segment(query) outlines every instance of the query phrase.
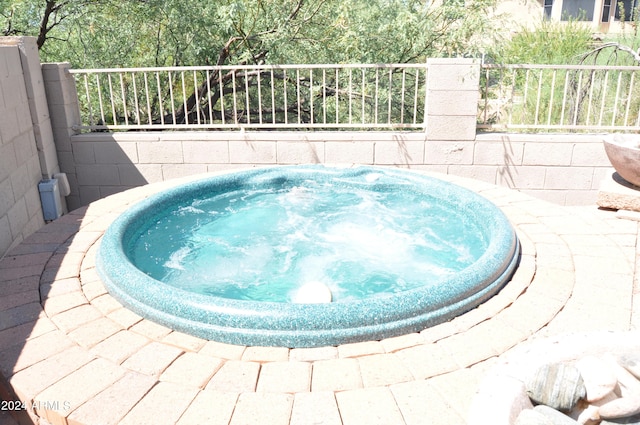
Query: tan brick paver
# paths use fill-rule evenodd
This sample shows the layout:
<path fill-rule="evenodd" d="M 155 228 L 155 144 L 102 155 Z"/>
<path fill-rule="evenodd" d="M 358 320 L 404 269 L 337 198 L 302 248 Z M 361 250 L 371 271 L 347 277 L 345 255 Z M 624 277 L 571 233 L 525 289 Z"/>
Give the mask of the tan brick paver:
<path fill-rule="evenodd" d="M 384 345 L 379 341 L 366 341 L 368 342 L 363 342 L 339 345 L 338 350 L 339 357 L 343 358 L 364 356 L 368 355 L 385 353 Z"/>
<path fill-rule="evenodd" d="M 334 359 L 338 358 L 338 351 L 337 347 L 331 346 L 326 347 L 306 348 L 295 348 L 290 350 L 289 356 L 291 361 L 306 361 L 327 360 Z"/>
<path fill-rule="evenodd" d="M 188 408 L 180 418 L 177 425 L 192 425 L 196 424 L 217 425 L 228 425 L 236 405 L 238 394 L 234 393 L 214 391 L 200 391 Z"/>
<path fill-rule="evenodd" d="M 9 377 L 20 370 L 24 369 L 63 351 L 73 345 L 72 341 L 61 332 L 56 330 L 28 340 L 22 345 L 13 345 L 0 352 L 0 371 L 5 377 Z"/>
<path fill-rule="evenodd" d="M 453 405 L 435 388 L 427 381 L 414 381 L 391 386 L 390 388 L 397 406 L 401 413 L 403 418 L 403 424 L 412 425 L 424 425 L 427 419 L 430 425 L 452 425 L 465 423 L 465 417 L 459 415 Z"/>
<path fill-rule="evenodd" d="M 90 301 L 102 295 L 107 294 L 107 291 L 101 281 L 90 281 L 88 282 L 84 280 L 82 282 L 82 290 L 86 298 Z"/>
<path fill-rule="evenodd" d="M 163 342 L 179 347 L 185 350 L 197 352 L 207 343 L 207 340 L 179 332 L 172 332 L 166 336 L 162 340 Z"/>
<path fill-rule="evenodd" d="M 57 328 L 50 319 L 41 316 L 33 321 L 14 326 L 0 331 L 0 347 L 4 350 L 14 345 L 23 345 L 26 340 L 35 338 L 49 332 L 57 330 Z"/>
<path fill-rule="evenodd" d="M 289 425 L 314 425 L 318 424 L 327 425 L 342 425 L 342 421 L 340 415 L 334 393 L 329 390 L 324 392 L 296 393 L 294 401 L 290 423 Z"/>
<path fill-rule="evenodd" d="M 81 292 L 81 287 L 80 280 L 75 276 L 59 279 L 48 283 L 41 283 L 40 290 L 41 298 L 44 299 L 51 297 L 59 296 L 73 292 Z"/>
<path fill-rule="evenodd" d="M 161 339 L 169 334 L 173 331 L 171 329 L 146 319 L 145 318 L 131 327 L 130 330 L 151 339 L 156 340 Z"/>
<path fill-rule="evenodd" d="M 123 307 L 122 305 L 112 297 L 106 294 L 105 295 L 97 296 L 93 299 L 92 298 L 91 304 L 96 308 L 104 315 L 106 315 Z"/>
<path fill-rule="evenodd" d="M 88 301 L 82 292 L 78 290 L 57 296 L 47 296 L 43 303 L 44 310 L 50 317 L 81 305 L 88 304 Z M 40 301 L 39 293 L 36 301 Z"/>
<path fill-rule="evenodd" d="M 111 336 L 122 330 L 120 325 L 106 317 L 101 317 L 96 320 L 84 324 L 78 328 L 72 331 L 68 334 L 71 339 L 82 347 L 90 348 L 101 342 Z"/>
<path fill-rule="evenodd" d="M 125 369 L 103 359 L 96 359 L 68 375 L 39 394 L 35 398 L 36 403 L 46 409 L 51 402 L 60 402 L 61 404 L 54 409 L 35 412 L 52 422 L 59 423 L 59 418 L 66 418 L 70 413 L 121 378 L 126 373 Z"/>
<path fill-rule="evenodd" d="M 449 352 L 444 349 L 440 344 L 432 343 L 408 348 L 399 351 L 394 354 L 398 357 L 417 380 L 422 380 L 441 373 L 449 372 L 455 370 L 459 367 L 452 357 Z"/>
<path fill-rule="evenodd" d="M 69 425 L 91 424 L 91 423 L 107 425 L 117 425 L 139 400 L 155 385 L 156 381 L 153 377 L 128 371 L 125 375 L 74 411 L 67 418 Z"/>
<path fill-rule="evenodd" d="M 363 356 L 358 358 L 360 373 L 364 387 L 369 387 L 386 386 L 402 382 L 413 380 L 413 376 L 408 368 L 403 363 L 399 357 L 393 354 L 375 354 L 377 355 Z"/>
<path fill-rule="evenodd" d="M 342 420 L 344 425 L 358 425 L 362 424 L 373 425 L 401 425 L 405 423 L 401 412 L 395 400 L 391 391 L 387 388 L 370 388 L 366 389 L 362 389 L 346 391 L 336 393 L 336 398 Z"/>
<path fill-rule="evenodd" d="M 466 418 L 477 389 L 486 373 L 486 368 L 480 366 L 479 370 L 475 367 L 471 367 L 458 370 L 448 374 L 434 377 L 429 380 L 429 384 L 438 391 L 451 407 L 451 410 L 455 411 L 460 417 Z"/>
<path fill-rule="evenodd" d="M 158 382 L 133 408 L 119 423 L 119 425 L 172 425 L 176 423 L 194 399 L 198 393 L 197 389 L 167 382 Z"/>
<path fill-rule="evenodd" d="M 281 394 L 263 393 L 246 393 L 240 394 L 231 420 L 230 425 L 253 425 L 258 423 L 262 423 L 274 425 L 288 425 L 290 419 L 294 396 L 290 394 Z"/>
<path fill-rule="evenodd" d="M 96 355 L 110 360 L 119 364 L 138 351 L 151 341 L 147 338 L 131 332 L 121 331 L 104 340 L 92 348 L 91 351 Z"/>
<path fill-rule="evenodd" d="M 289 349 L 284 347 L 259 347 L 255 346 L 253 347 L 247 347 L 244 351 L 242 355 L 242 360 L 245 361 L 269 362 L 280 361 L 287 361 L 289 357 Z"/>
<path fill-rule="evenodd" d="M 424 343 L 425 341 L 421 334 L 417 333 L 412 333 L 410 334 L 402 335 L 397 337 L 389 338 L 384 339 L 380 341 L 385 351 L 386 352 L 391 353 L 397 351 L 401 349 L 407 348 L 419 345 Z"/>
<path fill-rule="evenodd" d="M 52 254 L 51 252 L 37 252 L 33 253 L 29 253 L 13 255 L 10 254 L 4 257 L 3 261 L 0 264 L 0 270 L 3 270 L 13 268 L 20 268 L 30 266 L 35 266 L 40 265 L 44 266 L 49 260 Z"/>
<path fill-rule="evenodd" d="M 237 345 L 227 344 L 214 341 L 209 341 L 198 351 L 202 354 L 209 355 L 216 357 L 219 357 L 224 359 L 235 360 L 239 360 L 242 356 L 243 352 L 245 351 L 246 347 Z"/>
<path fill-rule="evenodd" d="M 130 370 L 136 371 L 147 375 L 158 376 L 177 358 L 184 352 L 179 348 L 163 344 L 159 342 L 153 341 L 143 347 L 128 358 L 122 365 L 124 367 Z"/>
<path fill-rule="evenodd" d="M 260 364 L 255 362 L 246 362 L 234 360 L 229 360 L 223 364 L 221 368 L 215 373 L 205 388 L 208 390 L 214 390 L 235 392 L 242 393 L 255 391 L 260 368 Z"/>
<path fill-rule="evenodd" d="M 56 382 L 87 364 L 96 358 L 78 346 L 73 346 L 48 358 L 18 372 L 10 378 L 10 383 L 18 392 L 18 396 L 22 398 L 31 400 L 38 394 Z"/>
<path fill-rule="evenodd" d="M 3 292 L 3 295 L 7 296 L 27 291 L 39 290 L 39 286 L 40 276 L 36 275 L 29 276 L 16 278 L 10 278 L 4 274 L 4 270 L 0 275 L 0 286 Z"/>
<path fill-rule="evenodd" d="M 60 329 L 67 333 L 76 329 L 82 325 L 97 319 L 103 316 L 99 310 L 93 306 L 88 304 L 75 307 L 52 316 L 51 319 L 56 325 Z"/>
<path fill-rule="evenodd" d="M 326 360 L 314 362 L 313 367 L 311 387 L 313 391 L 337 391 L 353 389 L 362 387 L 362 379 L 360 373 L 359 364 L 357 359 L 349 358 L 345 359 Z"/>
<path fill-rule="evenodd" d="M 135 313 L 123 307 L 108 314 L 107 315 L 110 319 L 121 325 L 124 329 L 128 329 L 137 323 L 144 319 Z"/>
<path fill-rule="evenodd" d="M 261 368 L 256 391 L 261 392 L 286 393 L 310 392 L 311 372 L 312 368 L 311 363 L 305 362 L 290 362 L 271 362 L 263 364 Z"/>
<path fill-rule="evenodd" d="M 26 304 L 32 303 L 36 303 L 40 301 L 40 292 L 36 289 L 24 291 L 13 294 L 10 294 L 1 298 L 0 299 L 0 311 L 6 310 Z"/>
<path fill-rule="evenodd" d="M 33 302 L 13 307 L 0 311 L 0 331 L 11 328 L 15 326 L 34 321 L 42 314 L 42 309 L 39 302 Z"/>
<path fill-rule="evenodd" d="M 210 378 L 220 369 L 224 363 L 223 359 L 215 358 L 196 353 L 186 352 L 176 359 L 160 376 L 160 380 L 180 384 L 187 386 L 189 385 L 204 389 L 205 384 L 209 382 Z"/>
<path fill-rule="evenodd" d="M 452 320 L 422 331 L 383 340 L 314 348 L 250 347 L 207 341 L 156 324 L 126 309 L 108 295 L 97 274 L 94 263 L 101 233 L 132 201 L 176 182 L 150 185 L 106 198 L 65 216 L 35 233 L 0 261 L 0 369 L 23 397 L 42 402 L 37 412 L 50 422 L 76 425 L 98 423 L 189 423 L 234 424 L 254 423 L 299 425 L 319 423 L 348 425 L 365 423 L 462 425 L 478 385 L 498 357 L 531 336 L 542 337 L 589 329 L 623 330 L 640 327 L 640 279 L 634 276 L 636 256 L 640 256 L 638 222 L 615 218 L 615 214 L 590 208 L 562 208 L 492 185 L 445 176 L 449 179 L 480 190 L 502 208 L 516 226 L 522 249 L 521 263 L 511 282 L 489 301 Z"/>

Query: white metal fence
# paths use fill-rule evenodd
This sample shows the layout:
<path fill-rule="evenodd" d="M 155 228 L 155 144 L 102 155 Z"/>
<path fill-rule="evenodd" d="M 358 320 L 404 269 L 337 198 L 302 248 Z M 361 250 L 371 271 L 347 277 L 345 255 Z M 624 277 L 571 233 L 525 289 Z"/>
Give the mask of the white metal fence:
<path fill-rule="evenodd" d="M 516 129 L 610 131 L 614 130 L 629 131 L 640 131 L 640 66 L 588 66 L 551 65 L 482 65 L 481 84 L 481 98 L 479 104 L 478 127 L 488 129 Z"/>
<path fill-rule="evenodd" d="M 323 129 L 424 129 L 427 64 L 398 64 L 348 65 L 328 64 L 324 65 L 280 65 L 105 69 L 88 69 L 70 70 L 75 75 L 82 120 L 79 130 L 189 129 L 287 128 L 294 129 L 312 128 Z"/>
<path fill-rule="evenodd" d="M 76 79 L 82 120 L 79 130 L 208 129 L 345 129 L 358 130 L 387 129 L 422 130 L 426 128 L 427 64 L 325 64 L 321 65 L 283 65 L 96 69 L 70 70 Z M 482 64 L 477 128 L 496 130 L 576 131 L 640 131 L 640 67 L 627 66 L 513 65 Z"/>

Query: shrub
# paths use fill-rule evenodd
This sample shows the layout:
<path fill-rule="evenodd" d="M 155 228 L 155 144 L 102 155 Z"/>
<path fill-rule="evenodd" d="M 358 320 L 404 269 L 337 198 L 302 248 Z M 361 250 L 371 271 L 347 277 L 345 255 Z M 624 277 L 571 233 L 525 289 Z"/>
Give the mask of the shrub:
<path fill-rule="evenodd" d="M 502 46 L 496 54 L 495 59 L 496 63 L 513 64 L 567 64 L 576 63 L 577 59 L 589 49 L 593 43 L 592 33 L 588 26 L 576 21 L 558 22 L 544 21 L 534 29 L 523 28 Z"/>

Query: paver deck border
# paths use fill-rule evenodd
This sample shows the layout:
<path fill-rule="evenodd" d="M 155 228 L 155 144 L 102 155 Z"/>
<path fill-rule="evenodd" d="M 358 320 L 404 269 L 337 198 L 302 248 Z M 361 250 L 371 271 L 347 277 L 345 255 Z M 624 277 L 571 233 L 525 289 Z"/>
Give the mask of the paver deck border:
<path fill-rule="evenodd" d="M 95 271 L 95 252 L 103 231 L 118 214 L 147 195 L 195 177 L 139 187 L 102 199 L 50 223 L 10 252 L 0 264 L 0 372 L 7 377 L 17 396 L 24 401 L 32 418 L 42 418 L 53 424 L 124 423 L 195 423 L 216 420 L 220 423 L 250 423 L 299 424 L 316 416 L 332 423 L 352 424 L 364 414 L 385 424 L 410 423 L 432 417 L 432 423 L 463 424 L 478 381 L 494 359 L 528 338 L 587 329 L 628 330 L 632 325 L 637 223 L 614 218 L 613 214 L 560 207 L 508 189 L 463 178 L 427 173 L 477 191 L 500 207 L 515 226 L 522 246 L 520 264 L 510 283 L 489 301 L 450 321 L 417 333 L 376 341 L 317 348 L 245 347 L 207 341 L 160 326 L 127 310 L 108 294 Z M 603 305 L 612 307 L 603 314 L 594 309 Z"/>

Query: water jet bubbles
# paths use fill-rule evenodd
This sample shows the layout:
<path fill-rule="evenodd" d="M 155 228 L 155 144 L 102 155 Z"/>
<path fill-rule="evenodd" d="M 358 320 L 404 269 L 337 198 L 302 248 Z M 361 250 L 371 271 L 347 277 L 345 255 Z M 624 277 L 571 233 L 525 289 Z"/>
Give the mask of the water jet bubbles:
<path fill-rule="evenodd" d="M 190 254 L 191 250 L 189 247 L 182 247 L 170 255 L 168 260 L 164 263 L 164 267 L 172 269 L 180 270 L 184 270 L 183 264 L 186 257 Z"/>
<path fill-rule="evenodd" d="M 382 175 L 378 173 L 370 173 L 365 176 L 365 180 L 369 183 L 373 183 L 377 181 Z"/>
<path fill-rule="evenodd" d="M 201 214 L 205 213 L 205 211 L 192 205 L 188 205 L 190 206 L 185 206 L 181 207 L 177 210 L 176 211 L 176 215 L 185 216 L 183 215 L 192 214 Z"/>

